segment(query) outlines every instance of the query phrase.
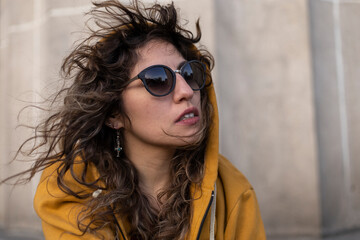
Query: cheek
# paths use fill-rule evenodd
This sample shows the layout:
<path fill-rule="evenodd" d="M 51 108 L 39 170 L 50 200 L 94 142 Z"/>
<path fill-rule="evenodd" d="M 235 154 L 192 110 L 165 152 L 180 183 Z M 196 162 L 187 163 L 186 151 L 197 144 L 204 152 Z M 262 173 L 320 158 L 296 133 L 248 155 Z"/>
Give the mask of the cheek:
<path fill-rule="evenodd" d="M 199 113 L 202 117 L 202 113 L 201 98 L 201 93 L 199 92 L 195 92 L 193 99 L 193 105 L 197 107 L 200 113 Z"/>
<path fill-rule="evenodd" d="M 153 99 L 145 98 L 140 97 L 142 96 L 137 96 L 134 98 L 128 98 L 124 101 L 124 105 L 125 111 L 129 118 L 131 123 L 132 128 L 136 128 L 143 127 L 143 130 L 160 124 L 160 120 L 163 118 L 167 111 L 166 110 L 167 106 L 162 106 L 164 105 Z"/>

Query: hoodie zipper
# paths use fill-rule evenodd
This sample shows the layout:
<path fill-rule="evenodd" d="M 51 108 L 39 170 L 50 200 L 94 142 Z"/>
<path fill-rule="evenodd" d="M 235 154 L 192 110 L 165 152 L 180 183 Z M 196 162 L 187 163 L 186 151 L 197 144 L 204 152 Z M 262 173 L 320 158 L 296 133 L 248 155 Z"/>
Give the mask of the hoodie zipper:
<path fill-rule="evenodd" d="M 126 239 L 120 225 L 117 220 L 116 218 L 116 224 L 122 236 L 123 240 L 125 240 Z"/>
<path fill-rule="evenodd" d="M 123 239 L 124 240 L 126 239 L 123 232 L 121 227 L 117 219 L 113 209 L 112 206 L 109 206 L 109 207 L 112 212 L 113 217 L 116 225 L 118 229 L 119 230 L 121 235 Z M 117 235 L 117 237 L 116 240 L 117 240 L 119 239 Z"/>
<path fill-rule="evenodd" d="M 212 191 L 211 197 L 208 205 L 202 220 L 201 223 L 198 233 L 196 240 L 199 240 L 200 238 L 201 231 L 207 215 L 210 209 L 211 205 L 213 201 L 214 195 L 214 191 Z"/>

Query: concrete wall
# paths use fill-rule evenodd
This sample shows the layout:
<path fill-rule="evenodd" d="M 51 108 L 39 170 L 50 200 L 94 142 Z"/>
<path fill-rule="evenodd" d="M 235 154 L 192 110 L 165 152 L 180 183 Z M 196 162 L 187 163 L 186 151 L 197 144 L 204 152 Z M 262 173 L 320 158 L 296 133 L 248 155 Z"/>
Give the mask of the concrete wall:
<path fill-rule="evenodd" d="M 22 161 L 18 161 L 8 164 L 13 157 L 20 144 L 31 135 L 32 131 L 26 128 L 17 126 L 22 124 L 34 125 L 42 113 L 33 109 L 24 110 L 18 122 L 17 116 L 21 109 L 33 102 L 38 102 L 57 86 L 59 67 L 62 59 L 71 47 L 74 40 L 79 38 L 80 34 L 73 32 L 82 30 L 84 18 L 82 14 L 90 5 L 89 1 L 57 1 L 35 0 L 2 0 L 0 7 L 0 83 L 1 101 L 0 106 L 1 110 L 0 123 L 0 170 L 1 178 L 17 173 L 28 168 L 32 162 L 26 162 L 22 155 L 18 156 Z M 39 176 L 36 176 L 33 181 L 26 185 L 14 187 L 5 185 L 0 186 L 0 228 L 4 228 L 13 234 L 23 236 L 41 236 L 41 224 L 32 206 L 32 202 Z"/>
<path fill-rule="evenodd" d="M 12 1 L 12 6 L 1 0 L 1 20 L 0 35 L 1 39 L 0 50 L 1 48 L 0 56 L 1 62 L 0 69 L 1 79 L 0 83 L 1 101 L 1 116 L 0 120 L 1 132 L 0 136 L 1 148 L 0 154 L 1 164 L 1 177 L 7 176 L 18 171 L 25 169 L 29 164 L 25 162 L 16 162 L 10 165 L 6 165 L 14 154 L 15 148 L 20 142 L 29 136 L 29 131 L 23 128 L 15 129 L 17 121 L 17 113 L 26 105 L 20 100 L 30 101 L 33 99 L 29 96 L 28 91 L 33 89 L 38 82 L 34 81 L 35 72 L 33 66 L 37 54 L 34 47 L 39 43 L 35 43 L 33 32 L 28 30 L 29 25 L 25 24 L 33 21 L 34 17 L 33 11 L 34 1 Z M 33 222 L 36 222 L 34 228 L 39 228 L 39 223 L 32 208 L 32 197 L 34 190 L 34 186 L 30 184 L 26 186 L 20 186 L 14 189 L 10 186 L 1 186 L 0 217 L 1 225 L 11 230 L 17 231 L 17 229 L 32 229 Z M 27 123 L 33 114 L 29 113 L 24 115 L 24 122 Z M 23 7 L 20 12 L 14 6 L 20 5 L 21 3 Z"/>
<path fill-rule="evenodd" d="M 360 2 L 352 1 L 310 1 L 311 36 L 314 74 L 314 81 L 317 135 L 318 133 L 319 160 L 321 184 L 321 202 L 322 218 L 324 234 L 329 235 L 360 227 L 360 138 L 360 110 L 359 106 L 360 100 L 360 70 L 359 66 L 360 54 L 360 31 L 359 27 L 360 19 Z"/>
<path fill-rule="evenodd" d="M 228 0 L 216 2 L 217 30 L 216 40 L 217 46 L 218 82 L 220 102 L 221 130 L 221 148 L 249 178 L 257 192 L 268 235 L 274 237 L 303 235 L 316 237 L 320 231 L 320 220 L 316 131 L 314 124 L 314 110 L 307 1 L 301 0 L 257 1 L 247 0 L 241 1 Z"/>
<path fill-rule="evenodd" d="M 269 239 L 318 239 L 351 230 L 360 229 L 360 145 L 360 93 L 360 69 L 358 65 L 360 58 L 360 3 L 355 0 L 291 0 L 203 0 L 199 1 L 179 0 L 175 3 L 181 10 L 181 14 L 192 23 L 200 15 L 203 32 L 203 42 L 215 56 L 216 64 L 214 79 L 219 102 L 221 143 L 221 150 L 249 179 L 256 191 L 267 233 Z M 90 0 L 0 0 L 0 170 L 1 178 L 26 168 L 28 163 L 23 162 L 6 165 L 23 139 L 30 135 L 31 131 L 21 128 L 16 129 L 18 111 L 28 104 L 21 101 L 36 101 L 41 99 L 35 92 L 43 94 L 56 87 L 60 62 L 68 52 L 75 40 L 82 36 L 83 23 L 86 19 L 82 14 L 89 9 Z M 14 188 L 7 186 L 0 186 L 0 227 L 17 233 L 26 232 L 38 237 L 40 230 L 40 222 L 32 209 L 32 200 L 37 181 L 36 177 L 30 184 Z M 22 122 L 30 123 L 39 118 L 40 112 L 25 111 Z"/>

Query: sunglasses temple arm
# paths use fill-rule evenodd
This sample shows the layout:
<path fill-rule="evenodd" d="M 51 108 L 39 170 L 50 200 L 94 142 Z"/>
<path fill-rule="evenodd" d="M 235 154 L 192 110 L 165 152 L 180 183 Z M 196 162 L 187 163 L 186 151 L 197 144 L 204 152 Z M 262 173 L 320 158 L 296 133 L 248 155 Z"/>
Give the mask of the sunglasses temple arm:
<path fill-rule="evenodd" d="M 134 76 L 136 77 L 132 78 L 126 82 L 125 82 L 124 86 L 125 84 L 125 86 L 138 79 L 140 78 L 138 76 Z"/>

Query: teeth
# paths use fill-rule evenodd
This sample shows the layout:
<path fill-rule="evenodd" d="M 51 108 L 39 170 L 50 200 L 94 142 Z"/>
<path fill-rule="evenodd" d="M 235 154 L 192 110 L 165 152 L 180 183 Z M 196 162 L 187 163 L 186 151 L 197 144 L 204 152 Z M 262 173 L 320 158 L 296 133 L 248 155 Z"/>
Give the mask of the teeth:
<path fill-rule="evenodd" d="M 190 118 L 193 118 L 195 116 L 194 113 L 188 113 L 190 114 L 186 114 L 180 119 L 183 120 Z"/>

